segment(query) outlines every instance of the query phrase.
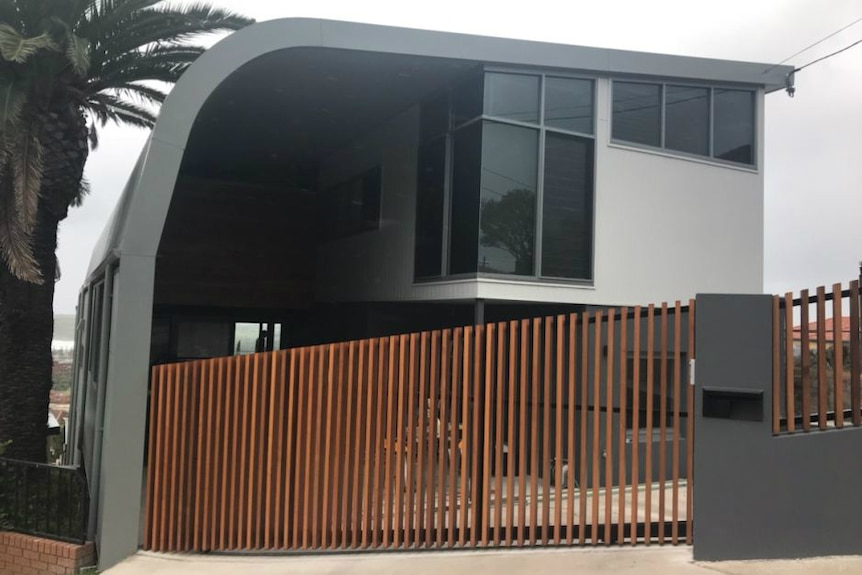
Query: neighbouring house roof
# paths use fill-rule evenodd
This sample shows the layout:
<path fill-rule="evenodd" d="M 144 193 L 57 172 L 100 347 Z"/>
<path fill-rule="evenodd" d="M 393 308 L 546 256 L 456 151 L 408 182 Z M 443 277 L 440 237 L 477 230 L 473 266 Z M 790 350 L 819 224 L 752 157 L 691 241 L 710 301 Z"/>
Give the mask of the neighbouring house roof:
<path fill-rule="evenodd" d="M 842 317 L 840 327 L 841 337 L 841 341 L 850 342 L 850 317 Z M 829 318 L 824 321 L 825 337 L 825 342 L 834 342 L 834 331 L 835 323 L 833 318 Z M 808 324 L 808 331 L 809 339 L 812 343 L 816 342 L 817 336 L 818 324 L 816 321 Z M 802 339 L 802 326 L 798 325 L 793 327 L 793 341 L 799 341 Z"/>

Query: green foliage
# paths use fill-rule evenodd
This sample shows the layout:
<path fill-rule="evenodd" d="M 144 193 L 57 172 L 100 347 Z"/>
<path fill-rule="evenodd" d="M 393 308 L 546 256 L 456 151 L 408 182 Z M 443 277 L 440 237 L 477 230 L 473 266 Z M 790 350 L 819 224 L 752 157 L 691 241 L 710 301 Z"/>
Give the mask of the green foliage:
<path fill-rule="evenodd" d="M 481 206 L 481 245 L 503 249 L 514 257 L 516 262 L 516 274 L 531 274 L 533 265 L 534 228 L 536 193 L 531 189 L 513 189 L 498 199 L 484 199 Z"/>
<path fill-rule="evenodd" d="M 45 156 L 44 134 L 55 110 L 72 110 L 90 116 L 90 145 L 97 143 L 96 122 L 102 125 L 109 121 L 147 128 L 154 126 L 157 108 L 167 95 L 151 82 L 174 83 L 205 49 L 187 42 L 200 34 L 235 30 L 250 24 L 253 20 L 201 3 L 167 4 L 161 0 L 0 0 L 0 256 L 14 276 L 38 284 L 44 279 L 30 247 L 42 195 L 42 176 L 51 158 Z M 80 186 L 63 199 L 63 206 L 79 203 L 87 187 Z"/>

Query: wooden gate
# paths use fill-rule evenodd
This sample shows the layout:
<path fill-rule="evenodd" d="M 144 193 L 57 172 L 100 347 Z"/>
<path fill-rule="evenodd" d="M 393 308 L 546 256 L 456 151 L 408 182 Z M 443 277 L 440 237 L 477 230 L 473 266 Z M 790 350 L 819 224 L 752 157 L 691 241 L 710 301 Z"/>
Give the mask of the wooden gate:
<path fill-rule="evenodd" d="M 693 394 L 688 392 L 688 360 L 693 358 L 693 302 L 685 306 L 621 308 L 363 340 L 153 367 L 149 417 L 145 549 L 160 551 L 452 548 L 510 546 L 691 542 Z"/>

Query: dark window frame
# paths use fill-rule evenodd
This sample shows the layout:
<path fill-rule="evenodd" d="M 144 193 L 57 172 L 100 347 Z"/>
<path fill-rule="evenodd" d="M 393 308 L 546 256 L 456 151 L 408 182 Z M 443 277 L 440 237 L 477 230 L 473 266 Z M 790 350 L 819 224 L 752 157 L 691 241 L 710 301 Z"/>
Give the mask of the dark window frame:
<path fill-rule="evenodd" d="M 446 179 L 444 197 L 443 258 L 440 276 L 417 276 L 414 263 L 414 283 L 418 284 L 474 278 L 507 279 L 517 281 L 551 282 L 568 285 L 593 285 L 595 276 L 595 193 L 597 152 L 597 108 L 599 89 L 597 76 L 551 71 L 492 66 L 485 66 L 473 73 L 482 78 L 482 86 L 486 74 L 505 74 L 538 77 L 539 87 L 539 123 L 519 121 L 504 117 L 487 114 L 483 108 L 481 114 L 457 121 L 454 111 L 454 93 L 459 87 L 477 81 L 475 76 L 468 77 L 459 84 L 449 89 L 450 97 L 450 126 L 447 134 Z M 477 271 L 465 273 L 451 273 L 450 265 L 452 240 L 452 138 L 456 132 L 474 123 L 488 121 L 532 129 L 538 132 L 538 170 L 535 212 L 533 270 L 531 275 L 492 273 Z M 587 139 L 592 142 L 591 222 L 590 239 L 590 266 L 588 278 L 573 278 L 544 275 L 541 268 L 542 262 L 543 213 L 546 133 L 555 133 L 565 136 Z M 546 117 L 546 85 L 549 78 L 553 79 L 589 81 L 591 85 L 591 119 L 589 133 L 548 125 Z M 484 91 L 481 100 L 484 106 Z"/>
<path fill-rule="evenodd" d="M 381 162 L 366 169 L 327 188 L 323 193 L 323 199 L 320 216 L 322 232 L 324 241 L 332 241 L 379 230 L 382 218 L 383 206 L 384 170 Z M 366 201 L 365 192 L 370 179 L 376 179 L 376 217 L 366 220 Z M 362 201 L 356 213 L 358 217 L 352 217 L 352 192 L 355 188 L 361 191 Z M 335 212 L 345 211 L 349 216 L 342 221 L 338 220 Z"/>
<path fill-rule="evenodd" d="M 654 81 L 624 78 L 610 78 L 610 144 L 659 152 L 672 156 L 720 165 L 724 167 L 733 167 L 753 171 L 760 171 L 758 157 L 760 146 L 759 140 L 761 108 L 758 96 L 761 90 L 747 86 L 740 86 L 724 84 L 713 84 L 670 80 Z M 614 122 L 613 105 L 614 87 L 615 83 L 642 84 L 659 86 L 661 101 L 660 145 L 656 146 L 619 139 L 613 137 L 613 126 Z M 666 105 L 667 86 L 686 88 L 704 88 L 709 90 L 708 146 L 708 155 L 681 151 L 666 147 Z M 715 123 L 715 93 L 718 89 L 750 93 L 752 105 L 752 163 L 738 162 L 719 158 L 714 155 Z"/>

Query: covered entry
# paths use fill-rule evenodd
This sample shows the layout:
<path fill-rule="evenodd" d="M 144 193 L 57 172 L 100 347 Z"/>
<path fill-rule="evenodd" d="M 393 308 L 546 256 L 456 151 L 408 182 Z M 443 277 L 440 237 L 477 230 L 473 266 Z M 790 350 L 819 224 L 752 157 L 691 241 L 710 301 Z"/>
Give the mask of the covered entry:
<path fill-rule="evenodd" d="M 400 335 L 154 367 L 150 415 L 146 506 L 145 549 L 164 551 L 454 548 L 525 545 L 670 543 L 691 542 L 692 399 L 687 380 L 694 321 L 693 306 L 623 308 Z"/>

